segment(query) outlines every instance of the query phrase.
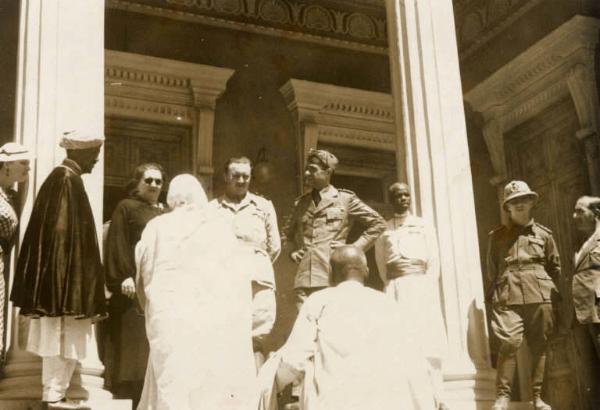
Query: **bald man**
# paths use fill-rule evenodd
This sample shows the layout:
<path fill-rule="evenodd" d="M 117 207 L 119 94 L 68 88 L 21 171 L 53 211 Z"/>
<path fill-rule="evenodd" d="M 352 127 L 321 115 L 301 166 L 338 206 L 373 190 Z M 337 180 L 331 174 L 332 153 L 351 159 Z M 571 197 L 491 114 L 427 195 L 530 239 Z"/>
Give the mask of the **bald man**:
<path fill-rule="evenodd" d="M 364 282 L 369 273 L 364 253 L 356 247 L 350 245 L 340 247 L 333 251 L 331 257 L 332 287 L 318 291 L 309 296 L 301 309 L 291 334 L 285 345 L 269 361 L 278 360 L 279 364 L 276 373 L 276 384 L 280 390 L 291 382 L 304 378 L 304 390 L 300 405 L 303 410 L 382 410 L 397 409 L 410 410 L 417 409 L 430 410 L 434 408 L 433 394 L 427 382 L 427 368 L 416 335 L 404 331 L 402 325 L 406 320 L 390 299 L 381 293 L 364 286 Z"/>
<path fill-rule="evenodd" d="M 384 291 L 389 298 L 396 302 L 397 309 L 410 312 L 412 320 L 402 325 L 402 327 L 412 326 L 414 331 L 418 333 L 427 359 L 431 367 L 431 382 L 434 388 L 437 404 L 436 408 L 441 410 L 449 408 L 443 403 L 443 385 L 442 362 L 446 345 L 446 335 L 440 303 L 439 290 L 440 268 L 436 235 L 433 226 L 423 219 L 410 214 L 411 196 L 409 185 L 403 183 L 394 183 L 388 188 L 389 197 L 394 209 L 394 217 L 386 222 L 387 228 L 375 243 L 375 255 L 380 276 L 385 286 Z"/>

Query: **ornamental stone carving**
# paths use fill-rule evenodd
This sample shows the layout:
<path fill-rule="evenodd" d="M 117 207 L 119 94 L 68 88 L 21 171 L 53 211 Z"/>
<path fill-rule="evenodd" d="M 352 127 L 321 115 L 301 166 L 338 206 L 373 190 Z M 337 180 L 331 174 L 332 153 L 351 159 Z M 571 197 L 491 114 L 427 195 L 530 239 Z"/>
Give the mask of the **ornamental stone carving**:
<path fill-rule="evenodd" d="M 384 1 L 363 1 L 349 4 L 338 0 L 323 0 L 319 2 L 293 0 L 106 0 L 107 7 L 193 22 L 287 38 L 382 54 L 386 54 L 387 36 Z"/>

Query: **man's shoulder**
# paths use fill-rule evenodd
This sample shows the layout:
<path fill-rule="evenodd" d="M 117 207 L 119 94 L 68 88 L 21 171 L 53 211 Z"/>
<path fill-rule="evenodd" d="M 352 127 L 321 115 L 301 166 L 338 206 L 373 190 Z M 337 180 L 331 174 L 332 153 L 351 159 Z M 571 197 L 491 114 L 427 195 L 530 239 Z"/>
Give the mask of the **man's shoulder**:
<path fill-rule="evenodd" d="M 552 236 L 552 230 L 549 228 L 541 224 L 536 221 L 536 222 L 533 223 L 533 228 L 543 235 L 550 236 Z"/>
<path fill-rule="evenodd" d="M 506 232 L 507 228 L 505 225 L 499 225 L 492 229 L 488 234 L 490 237 L 494 237 L 500 235 L 505 232 Z"/>
<path fill-rule="evenodd" d="M 307 192 L 302 194 L 296 197 L 293 202 L 293 206 L 295 207 L 300 206 L 308 202 L 312 199 L 310 192 L 310 191 Z"/>
<path fill-rule="evenodd" d="M 251 192 L 248 192 L 249 199 L 255 203 L 257 207 L 264 210 L 268 209 L 272 207 L 272 201 L 265 197 L 259 194 Z"/>

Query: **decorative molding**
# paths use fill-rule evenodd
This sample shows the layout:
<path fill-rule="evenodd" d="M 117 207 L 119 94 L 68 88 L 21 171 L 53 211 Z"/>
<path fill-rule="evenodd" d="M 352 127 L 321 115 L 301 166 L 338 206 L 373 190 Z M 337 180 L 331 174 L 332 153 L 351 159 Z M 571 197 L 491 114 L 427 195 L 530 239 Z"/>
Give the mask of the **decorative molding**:
<path fill-rule="evenodd" d="M 392 96 L 388 94 L 302 80 L 292 79 L 285 84 L 280 89 L 288 105 L 289 110 L 298 113 L 300 121 L 314 121 L 320 124 L 348 126 L 353 125 L 358 128 L 368 122 L 368 127 L 363 127 L 364 130 L 374 126 L 377 130 L 394 132 L 393 104 Z"/>
<path fill-rule="evenodd" d="M 194 120 L 194 116 L 193 111 L 189 108 L 181 105 L 161 103 L 124 97 L 105 95 L 105 114 L 108 115 L 136 119 L 140 119 L 164 123 L 192 125 Z"/>
<path fill-rule="evenodd" d="M 123 114 L 138 115 L 145 118 L 146 114 L 159 116 L 154 120 L 192 123 L 193 117 L 190 110 L 194 107 L 208 107 L 214 109 L 215 102 L 225 89 L 226 83 L 233 73 L 232 69 L 183 62 L 136 54 L 110 50 L 106 50 L 105 81 L 106 111 L 116 115 Z"/>
<path fill-rule="evenodd" d="M 295 79 L 291 79 L 280 88 L 289 109 L 294 115 L 298 137 L 298 163 L 302 170 L 310 148 L 315 148 L 321 143 L 342 147 L 351 147 L 382 152 L 396 152 L 396 135 L 393 114 L 393 100 L 391 95 L 387 94 Z M 349 164 L 340 164 L 342 172 L 348 175 L 370 175 L 377 178 L 383 172 L 370 164 L 364 163 L 360 166 Z"/>
<path fill-rule="evenodd" d="M 214 111 L 218 97 L 224 92 L 226 85 L 234 70 L 230 69 L 190 63 L 110 50 L 106 50 L 105 59 L 105 113 L 109 116 L 151 121 L 157 123 L 182 125 L 190 128 L 192 132 L 192 167 L 201 179 L 207 192 L 211 191 L 213 133 L 214 123 Z"/>
<path fill-rule="evenodd" d="M 349 12 L 347 7 L 324 6 L 292 0 L 106 0 L 107 7 L 137 13 L 208 25 L 216 27 L 231 29 L 324 45 L 383 55 L 387 54 L 387 36 L 385 20 L 385 9 L 379 8 L 369 11 Z"/>
<path fill-rule="evenodd" d="M 383 134 L 379 132 L 351 129 L 340 127 L 324 126 L 318 125 L 318 140 L 327 143 L 338 145 L 345 145 L 363 148 L 367 147 L 386 151 L 395 152 L 395 145 L 394 136 L 389 134 Z"/>
<path fill-rule="evenodd" d="M 475 111 L 482 113 L 487 122 L 494 119 L 500 122 L 502 130 L 506 131 L 533 116 L 550 105 L 569 94 L 567 79 L 573 68 L 582 65 L 587 67 L 593 64 L 593 51 L 598 41 L 598 31 L 600 27 L 600 20 L 589 17 L 575 16 L 472 89 L 465 95 L 465 99 Z"/>
<path fill-rule="evenodd" d="M 461 60 L 466 60 L 471 57 L 486 44 L 509 27 L 527 12 L 542 2 L 541 0 L 457 0 L 454 3 L 456 18 L 456 28 L 459 47 L 459 55 Z"/>

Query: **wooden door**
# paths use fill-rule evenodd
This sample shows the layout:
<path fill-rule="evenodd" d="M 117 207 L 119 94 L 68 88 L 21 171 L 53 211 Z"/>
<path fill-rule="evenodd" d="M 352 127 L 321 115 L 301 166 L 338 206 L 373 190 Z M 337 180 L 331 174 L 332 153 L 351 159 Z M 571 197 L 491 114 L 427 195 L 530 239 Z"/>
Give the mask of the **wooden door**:
<path fill-rule="evenodd" d="M 569 278 L 573 270 L 573 256 L 578 247 L 577 233 L 572 222 L 572 215 L 575 202 L 580 196 L 588 193 L 589 182 L 586 170 L 583 148 L 575 136 L 579 126 L 574 106 L 570 99 L 565 99 L 546 110 L 535 118 L 515 128 L 506 135 L 506 155 L 510 178 L 525 180 L 540 196 L 539 201 L 534 213 L 535 220 L 550 228 L 559 248 L 563 278 Z M 546 391 L 554 410 L 587 410 L 582 400 L 575 370 L 575 350 L 572 338 L 569 334 L 553 336 L 548 350 Z M 560 290 L 564 302 L 560 310 L 560 321 L 566 326 L 571 317 L 570 288 L 567 283 L 563 283 Z"/>
<path fill-rule="evenodd" d="M 165 169 L 167 180 L 180 173 L 193 173 L 192 162 L 191 127 L 162 124 L 145 121 L 121 118 L 107 117 L 105 121 L 105 132 L 106 136 L 105 153 L 104 221 L 109 219 L 116 204 L 127 195 L 123 189 L 131 177 L 136 166 L 148 162 L 154 162 L 160 164 Z M 164 183 L 163 190 L 167 189 L 168 185 Z"/>

